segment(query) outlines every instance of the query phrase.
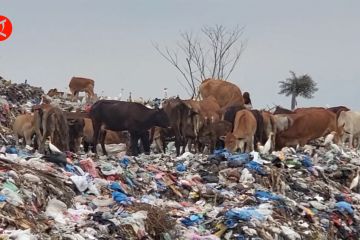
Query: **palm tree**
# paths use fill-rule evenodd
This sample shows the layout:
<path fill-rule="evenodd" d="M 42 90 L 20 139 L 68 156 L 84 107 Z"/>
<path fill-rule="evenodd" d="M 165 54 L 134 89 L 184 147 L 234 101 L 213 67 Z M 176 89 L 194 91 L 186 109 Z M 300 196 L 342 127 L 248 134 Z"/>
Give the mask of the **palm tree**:
<path fill-rule="evenodd" d="M 316 87 L 317 83 L 308 75 L 307 74 L 303 75 L 297 77 L 295 73 L 292 71 L 290 71 L 291 75 L 291 77 L 286 79 L 285 81 L 279 81 L 280 85 L 280 89 L 279 94 L 285 94 L 286 96 L 290 96 L 291 94 L 291 109 L 293 110 L 297 104 L 296 99 L 299 96 L 301 96 L 308 99 L 313 98 L 313 94 L 319 89 L 317 88 Z"/>

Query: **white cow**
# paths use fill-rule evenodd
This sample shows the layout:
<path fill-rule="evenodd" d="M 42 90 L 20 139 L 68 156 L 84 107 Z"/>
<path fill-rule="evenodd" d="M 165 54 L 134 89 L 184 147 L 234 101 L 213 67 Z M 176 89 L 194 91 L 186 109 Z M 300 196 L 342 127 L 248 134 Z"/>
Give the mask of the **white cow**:
<path fill-rule="evenodd" d="M 338 127 L 343 129 L 342 133 L 340 137 L 341 139 L 341 143 L 343 144 L 348 137 L 349 139 L 349 146 L 352 147 L 359 147 L 359 141 L 357 141 L 357 146 L 354 146 L 353 142 L 354 138 L 359 139 L 360 135 L 360 112 L 350 111 L 342 111 L 339 116 L 338 119 Z"/>

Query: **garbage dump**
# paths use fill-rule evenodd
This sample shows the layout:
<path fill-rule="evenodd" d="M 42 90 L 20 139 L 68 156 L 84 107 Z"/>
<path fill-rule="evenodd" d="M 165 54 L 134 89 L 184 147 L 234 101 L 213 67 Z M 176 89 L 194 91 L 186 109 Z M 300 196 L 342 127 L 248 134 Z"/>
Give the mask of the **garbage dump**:
<path fill-rule="evenodd" d="M 360 222 L 359 209 L 360 205 L 359 182 L 360 152 L 356 150 L 332 145 L 325 147 L 315 143 L 296 150 L 292 148 L 284 148 L 280 151 L 265 155 L 254 152 L 247 154 L 233 154 L 225 149 L 219 149 L 210 155 L 186 153 L 179 157 L 175 157 L 173 146 L 168 154 L 155 154 L 132 157 L 126 155 L 126 151 L 121 145 L 113 146 L 109 156 L 95 156 L 90 153 L 66 153 L 66 163 L 58 164 L 55 160 L 49 161 L 37 152 L 2 142 L 0 152 L 0 239 L 72 239 L 76 240 L 89 239 L 212 239 L 287 239 L 291 240 L 304 239 L 359 239 Z M 60 99 L 57 103 L 65 108 L 82 108 L 81 103 L 71 103 Z M 24 108 L 23 103 L 11 98 L 5 100 L 19 108 Z M 24 96 L 24 101 L 37 102 L 37 94 L 30 97 Z"/>
<path fill-rule="evenodd" d="M 340 152 L 323 148 L 315 149 L 312 157 L 305 152 L 287 148 L 269 155 L 261 156 L 255 152 L 251 154 L 231 154 L 225 150 L 218 150 L 211 156 L 187 153 L 178 158 L 165 154 L 155 154 L 148 156 L 130 157 L 121 152 L 109 157 L 102 156 L 97 160 L 86 154 L 68 156 L 66 166 L 62 167 L 44 160 L 38 155 L 23 149 L 4 147 L 1 152 L 0 169 L 0 210 L 1 222 L 0 229 L 1 237 L 9 237 L 13 235 L 30 236 L 36 239 L 52 239 L 56 236 L 72 239 L 141 239 L 145 237 L 149 239 L 298 239 L 359 239 L 359 217 L 358 210 L 360 201 L 359 186 L 359 152 L 347 149 Z"/>

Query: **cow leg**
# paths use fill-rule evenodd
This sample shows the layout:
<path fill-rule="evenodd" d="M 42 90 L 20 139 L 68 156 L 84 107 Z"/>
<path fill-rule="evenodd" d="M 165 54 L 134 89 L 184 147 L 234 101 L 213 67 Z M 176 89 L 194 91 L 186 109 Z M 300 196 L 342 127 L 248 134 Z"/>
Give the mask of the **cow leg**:
<path fill-rule="evenodd" d="M 248 145 L 247 143 L 247 147 L 249 147 L 249 152 L 255 151 L 254 150 L 254 137 L 252 136 L 249 140 Z"/>
<path fill-rule="evenodd" d="M 30 146 L 32 141 L 31 140 L 32 135 L 32 131 L 26 131 L 24 132 L 25 144 Z"/>
<path fill-rule="evenodd" d="M 156 147 L 159 152 L 164 153 L 165 153 L 165 150 L 164 145 L 165 145 L 162 141 L 160 137 L 158 138 L 157 138 L 154 140 L 155 142 Z"/>
<path fill-rule="evenodd" d="M 131 152 L 133 156 L 137 156 L 138 154 L 138 145 L 139 135 L 135 132 L 130 132 L 131 144 L 130 149 L 131 147 Z"/>
<path fill-rule="evenodd" d="M 353 145 L 353 134 L 350 134 L 349 137 L 349 147 L 351 148 L 355 147 Z"/>
<path fill-rule="evenodd" d="M 84 140 L 83 143 L 84 152 L 87 153 L 89 150 L 89 143 L 88 142 Z"/>
<path fill-rule="evenodd" d="M 183 139 L 182 142 L 182 150 L 181 154 L 184 154 L 186 149 L 186 146 L 188 142 L 188 139 Z"/>
<path fill-rule="evenodd" d="M 19 138 L 18 134 L 15 134 L 14 138 L 15 138 L 16 145 L 19 145 Z"/>
<path fill-rule="evenodd" d="M 93 121 L 93 133 L 94 131 L 93 137 L 93 139 L 92 143 L 93 141 L 92 151 L 93 153 L 97 153 L 97 147 L 96 149 L 98 142 L 100 133 L 101 123 L 98 123 Z M 104 153 L 105 155 L 106 153 L 106 149 Z"/>
<path fill-rule="evenodd" d="M 105 147 L 105 140 L 107 132 L 106 130 L 100 130 L 100 142 L 102 150 L 104 155 L 108 155 L 107 154 Z"/>
<path fill-rule="evenodd" d="M 141 135 L 141 141 L 144 149 L 144 153 L 147 155 L 151 154 L 150 153 L 150 148 L 149 133 L 150 132 L 146 131 L 142 134 Z"/>

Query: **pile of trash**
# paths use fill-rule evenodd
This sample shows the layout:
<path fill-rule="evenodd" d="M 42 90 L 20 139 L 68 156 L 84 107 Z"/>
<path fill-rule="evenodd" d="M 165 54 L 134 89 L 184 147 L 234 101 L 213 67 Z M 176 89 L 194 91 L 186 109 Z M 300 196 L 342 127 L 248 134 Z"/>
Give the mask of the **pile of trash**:
<path fill-rule="evenodd" d="M 173 154 L 156 154 L 133 157 L 126 156 L 122 146 L 118 146 L 119 150 L 108 157 L 102 156 L 96 158 L 90 154 L 67 154 L 67 164 L 62 167 L 55 162 L 50 163 L 42 159 L 40 155 L 27 150 L 9 147 L 1 149 L 0 169 L 0 238 L 29 236 L 23 239 L 53 239 L 57 237 L 65 237 L 71 239 L 250 239 L 359 239 L 360 204 L 359 181 L 360 152 L 333 146 L 317 148 L 310 146 L 300 149 L 285 148 L 281 151 L 266 155 L 255 152 L 248 154 L 232 154 L 225 149 L 217 150 L 210 156 L 188 153 L 176 158 Z"/>
<path fill-rule="evenodd" d="M 9 103 L 17 105 L 21 105 L 26 103 L 29 101 L 36 102 L 40 102 L 41 95 L 45 94 L 41 87 L 36 87 L 28 85 L 30 84 L 25 83 L 17 84 L 18 83 L 13 83 L 9 80 L 6 80 L 2 78 L 0 80 L 0 96 L 5 96 L 5 98 Z"/>
<path fill-rule="evenodd" d="M 9 80 L 6 80 L 0 77 L 0 133 L 1 137 L 0 139 L 0 143 L 5 144 L 9 143 L 5 140 L 7 135 L 11 134 L 11 126 L 17 115 L 25 112 L 25 109 L 30 109 L 34 104 L 38 104 L 44 92 L 41 87 L 34 87 L 24 83 L 19 84 L 13 83 Z"/>

